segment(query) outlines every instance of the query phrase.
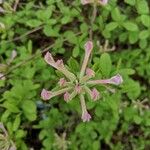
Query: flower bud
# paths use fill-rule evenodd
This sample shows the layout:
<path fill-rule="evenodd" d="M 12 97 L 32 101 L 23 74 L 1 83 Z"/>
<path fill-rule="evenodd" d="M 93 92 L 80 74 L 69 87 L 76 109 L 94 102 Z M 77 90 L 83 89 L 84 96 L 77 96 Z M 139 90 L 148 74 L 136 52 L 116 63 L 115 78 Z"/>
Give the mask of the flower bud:
<path fill-rule="evenodd" d="M 43 89 L 41 93 L 41 96 L 43 100 L 49 100 L 51 97 L 52 96 L 52 92 L 50 91 L 46 91 L 48 90 Z"/>
<path fill-rule="evenodd" d="M 109 83 L 116 85 L 118 85 L 122 84 L 123 80 L 122 76 L 119 74 L 118 74 L 114 76 L 109 79 Z"/>
<path fill-rule="evenodd" d="M 86 42 L 84 46 L 86 53 L 91 53 L 92 49 L 93 49 L 93 45 L 92 41 L 87 41 L 89 42 Z"/>
<path fill-rule="evenodd" d="M 45 56 L 44 57 L 45 61 L 49 64 L 51 65 L 51 64 L 55 62 L 51 54 L 52 53 L 47 52 Z"/>
<path fill-rule="evenodd" d="M 80 118 L 84 121 L 82 122 L 89 122 L 91 118 L 91 115 L 86 111 L 82 113 L 82 117 Z"/>
<path fill-rule="evenodd" d="M 58 83 L 60 87 L 61 85 L 61 87 L 65 85 L 66 81 L 65 78 L 60 78 L 60 79 Z"/>
<path fill-rule="evenodd" d="M 95 101 L 99 99 L 100 97 L 100 95 L 99 90 L 98 92 L 96 88 L 92 88 L 94 89 L 91 91 L 91 98 Z"/>
<path fill-rule="evenodd" d="M 94 77 L 95 75 L 95 73 L 92 69 L 88 68 L 86 70 L 86 75 L 89 77 Z"/>
<path fill-rule="evenodd" d="M 64 95 L 64 99 L 67 103 L 70 99 L 70 94 L 67 92 L 66 91 Z"/>

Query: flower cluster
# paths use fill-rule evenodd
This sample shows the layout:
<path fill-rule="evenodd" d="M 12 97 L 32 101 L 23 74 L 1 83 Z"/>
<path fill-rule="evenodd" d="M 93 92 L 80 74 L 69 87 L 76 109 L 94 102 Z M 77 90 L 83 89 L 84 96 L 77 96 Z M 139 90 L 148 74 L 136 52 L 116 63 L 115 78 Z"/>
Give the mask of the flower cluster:
<path fill-rule="evenodd" d="M 49 91 L 45 89 L 42 90 L 41 95 L 42 99 L 44 100 L 48 100 L 55 96 L 62 95 L 63 93 L 64 101 L 68 102 L 70 101 L 77 96 L 79 96 L 81 105 L 82 113 L 82 117 L 80 118 L 84 121 L 83 122 L 89 121 L 91 119 L 91 115 L 88 113 L 85 101 L 85 96 L 86 94 L 90 96 L 93 101 L 100 99 L 101 95 L 99 91 L 94 87 L 95 85 L 99 84 L 108 85 L 106 84 L 120 85 L 123 81 L 123 80 L 120 74 L 118 74 L 108 79 L 99 80 L 95 80 L 93 79 L 95 76 L 95 72 L 91 69 L 87 67 L 89 58 L 93 48 L 93 44 L 91 41 L 87 41 L 84 47 L 85 49 L 85 54 L 80 73 L 79 77 L 74 74 L 68 70 L 65 66 L 63 62 L 63 60 L 59 60 L 55 61 L 51 54 L 52 53 L 47 52 L 44 58 L 47 63 L 58 70 L 65 75 L 65 77 L 60 79 L 58 83 L 59 87 L 59 90 L 55 90 Z M 89 88 L 92 87 L 94 88 Z"/>
<path fill-rule="evenodd" d="M 94 3 L 99 4 L 103 6 L 107 5 L 108 1 L 109 0 L 81 0 L 81 4 L 86 5 L 87 4 Z"/>

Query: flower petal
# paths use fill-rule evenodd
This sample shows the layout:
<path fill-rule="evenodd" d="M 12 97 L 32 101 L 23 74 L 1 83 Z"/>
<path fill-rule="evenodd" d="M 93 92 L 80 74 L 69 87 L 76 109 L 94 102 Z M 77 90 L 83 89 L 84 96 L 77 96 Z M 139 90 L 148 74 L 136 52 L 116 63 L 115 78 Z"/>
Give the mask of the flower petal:
<path fill-rule="evenodd" d="M 99 99 L 100 97 L 100 95 L 99 90 L 98 92 L 96 88 L 93 88 L 91 92 L 91 98 L 95 101 Z"/>
<path fill-rule="evenodd" d="M 84 122 L 89 122 L 91 119 L 91 115 L 86 111 L 87 112 L 83 112 L 81 118 L 83 121 Z"/>
<path fill-rule="evenodd" d="M 99 0 L 98 3 L 103 6 L 107 5 L 108 1 L 109 0 Z"/>
<path fill-rule="evenodd" d="M 50 91 L 46 91 L 48 90 L 43 89 L 41 93 L 41 96 L 43 100 L 49 100 L 51 97 L 52 96 L 52 92 Z"/>
<path fill-rule="evenodd" d="M 92 69 L 88 68 L 86 70 L 86 75 L 89 77 L 94 77 L 95 75 L 95 73 Z"/>

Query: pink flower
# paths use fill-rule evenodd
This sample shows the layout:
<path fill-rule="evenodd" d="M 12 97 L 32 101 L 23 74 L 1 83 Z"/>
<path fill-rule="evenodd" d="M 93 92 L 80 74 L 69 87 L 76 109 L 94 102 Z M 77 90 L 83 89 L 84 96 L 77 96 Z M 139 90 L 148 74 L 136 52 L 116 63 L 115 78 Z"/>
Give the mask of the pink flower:
<path fill-rule="evenodd" d="M 66 91 L 64 95 L 64 99 L 67 103 L 70 99 L 70 94 L 67 92 Z"/>
<path fill-rule="evenodd" d="M 76 85 L 75 87 L 75 91 L 79 94 L 80 94 L 82 89 L 80 85 Z"/>
<path fill-rule="evenodd" d="M 92 69 L 88 68 L 86 70 L 86 75 L 89 77 L 94 77 L 95 75 L 95 73 Z"/>
<path fill-rule="evenodd" d="M 62 86 L 61 87 L 65 85 L 66 81 L 65 78 L 61 78 L 58 83 L 60 85 L 58 86 Z"/>
<path fill-rule="evenodd" d="M 87 66 L 90 55 L 93 48 L 93 44 L 92 41 L 88 41 L 88 43 L 87 41 L 84 47 L 85 47 L 85 54 L 84 58 L 81 69 L 80 74 L 80 78 L 82 78 L 83 77 L 85 73 L 86 67 Z"/>
<path fill-rule="evenodd" d="M 62 68 L 64 67 L 63 60 L 61 58 L 59 61 L 58 59 L 56 63 L 57 67 Z"/>
<path fill-rule="evenodd" d="M 91 53 L 92 49 L 93 49 L 93 45 L 92 41 L 87 41 L 89 42 L 86 42 L 84 46 L 86 53 Z"/>
<path fill-rule="evenodd" d="M 99 84 L 110 84 L 119 85 L 123 83 L 123 79 L 121 75 L 119 74 L 118 74 L 114 76 L 109 79 L 99 80 L 93 80 L 86 82 L 89 84 L 96 84 L 94 85 Z"/>
<path fill-rule="evenodd" d="M 102 5 L 104 6 L 107 5 L 108 1 L 109 0 L 99 0 L 98 2 Z"/>
<path fill-rule="evenodd" d="M 48 90 L 43 89 L 41 93 L 41 96 L 43 100 L 49 100 L 52 96 L 52 92 L 50 91 L 46 91 Z"/>
<path fill-rule="evenodd" d="M 82 117 L 80 118 L 84 121 L 82 122 L 89 122 L 91 118 L 91 115 L 86 111 L 82 113 Z"/>
<path fill-rule="evenodd" d="M 47 52 L 45 56 L 44 57 L 45 61 L 49 64 L 51 65 L 52 63 L 56 63 L 55 62 L 51 54 L 52 53 Z"/>
<path fill-rule="evenodd" d="M 118 85 L 122 84 L 123 80 L 122 76 L 119 74 L 116 75 L 109 79 L 109 83 L 111 84 Z"/>
<path fill-rule="evenodd" d="M 100 97 L 100 95 L 99 90 L 98 92 L 96 88 L 93 88 L 91 92 L 91 98 L 95 101 L 99 99 Z"/>

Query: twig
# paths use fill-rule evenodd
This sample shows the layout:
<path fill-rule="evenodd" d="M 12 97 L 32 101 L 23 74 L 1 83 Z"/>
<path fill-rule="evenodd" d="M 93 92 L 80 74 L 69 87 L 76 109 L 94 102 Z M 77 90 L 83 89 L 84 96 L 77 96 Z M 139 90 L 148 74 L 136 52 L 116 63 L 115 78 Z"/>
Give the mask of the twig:
<path fill-rule="evenodd" d="M 39 52 L 24 60 L 13 67 L 6 73 L 2 76 L 1 75 L 0 79 L 6 76 L 11 73 L 11 72 L 15 70 L 21 66 L 25 64 L 38 57 L 43 53 L 47 52 L 47 51 L 55 45 L 55 43 L 53 43 L 53 44 L 47 47 L 43 50 Z M 80 32 L 76 34 L 76 36 L 81 34 L 81 32 Z M 67 41 L 67 39 L 62 40 L 65 41 Z"/>
<path fill-rule="evenodd" d="M 7 44 L 8 43 L 17 41 L 23 38 L 24 37 L 29 35 L 37 31 L 42 29 L 43 27 L 43 25 L 40 26 L 29 31 L 22 35 L 11 40 L 4 42 Z M 1 44 L 0 43 L 0 45 L 1 45 Z"/>
<path fill-rule="evenodd" d="M 96 18 L 97 12 L 97 6 L 94 2 L 93 7 L 93 11 L 91 21 L 91 23 L 89 35 L 90 40 L 92 41 L 93 37 L 93 26 Z"/>
<path fill-rule="evenodd" d="M 13 9 L 15 13 L 16 10 L 20 0 L 15 0 L 14 8 Z"/>

